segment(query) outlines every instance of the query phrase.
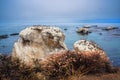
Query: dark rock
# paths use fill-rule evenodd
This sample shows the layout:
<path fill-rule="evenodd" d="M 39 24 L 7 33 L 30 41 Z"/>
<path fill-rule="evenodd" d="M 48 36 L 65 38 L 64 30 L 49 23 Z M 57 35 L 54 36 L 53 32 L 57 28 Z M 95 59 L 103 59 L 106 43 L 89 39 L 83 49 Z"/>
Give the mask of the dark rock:
<path fill-rule="evenodd" d="M 66 27 L 64 30 L 68 30 Z"/>
<path fill-rule="evenodd" d="M 85 34 L 91 33 L 91 31 L 90 31 L 86 28 L 79 28 L 76 32 L 84 35 Z"/>
<path fill-rule="evenodd" d="M 0 46 L 0 47 L 5 48 L 7 46 L 4 45 Z"/>
<path fill-rule="evenodd" d="M 10 34 L 10 36 L 20 35 L 18 34 L 20 33 L 14 33 Z"/>
<path fill-rule="evenodd" d="M 80 27 L 75 27 L 78 28 Z"/>
<path fill-rule="evenodd" d="M 92 33 L 92 31 L 88 31 L 88 33 Z"/>
<path fill-rule="evenodd" d="M 102 33 L 99 33 L 99 35 L 102 35 Z"/>
<path fill-rule="evenodd" d="M 97 25 L 84 25 L 83 28 L 86 28 L 97 27 Z"/>
<path fill-rule="evenodd" d="M 102 29 L 108 31 L 111 30 L 118 29 L 118 27 L 111 26 L 109 27 L 104 28 Z"/>
<path fill-rule="evenodd" d="M 120 36 L 120 34 L 111 34 L 115 36 Z"/>
<path fill-rule="evenodd" d="M 8 35 L 6 34 L 4 35 L 0 35 L 0 39 L 3 39 L 8 38 Z"/>

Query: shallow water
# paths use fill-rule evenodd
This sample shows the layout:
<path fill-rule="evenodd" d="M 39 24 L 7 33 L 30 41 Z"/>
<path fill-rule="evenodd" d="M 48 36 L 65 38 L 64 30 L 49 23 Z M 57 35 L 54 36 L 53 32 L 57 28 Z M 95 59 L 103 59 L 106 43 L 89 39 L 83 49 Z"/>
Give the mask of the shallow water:
<path fill-rule="evenodd" d="M 82 39 L 92 40 L 96 42 L 96 43 L 100 45 L 99 46 L 105 50 L 107 54 L 110 58 L 114 65 L 115 66 L 120 66 L 120 36 L 116 36 L 112 34 L 120 34 L 120 23 L 36 23 L 40 25 L 40 24 L 45 25 L 54 25 L 60 27 L 65 34 L 66 35 L 65 42 L 67 46 L 69 49 L 73 49 L 73 45 L 75 41 Z M 9 35 L 9 38 L 4 39 L 0 39 L 0 53 L 9 54 L 11 54 L 14 43 L 19 37 L 18 35 L 14 36 L 10 36 L 9 34 L 19 32 L 23 29 L 30 26 L 31 25 L 37 24 L 35 23 L 3 23 L 1 24 L 0 25 L 0 35 L 7 34 Z M 119 27 L 119 29 L 115 30 L 108 31 L 104 31 L 98 28 L 90 28 L 92 31 L 93 32 L 87 35 L 84 35 L 84 36 L 77 33 L 76 34 L 77 27 L 81 27 L 87 24 L 97 24 L 99 28 L 104 27 L 108 27 L 109 25 L 113 25 Z M 66 28 L 67 28 L 67 30 L 63 30 Z M 102 33 L 102 35 L 99 34 Z"/>

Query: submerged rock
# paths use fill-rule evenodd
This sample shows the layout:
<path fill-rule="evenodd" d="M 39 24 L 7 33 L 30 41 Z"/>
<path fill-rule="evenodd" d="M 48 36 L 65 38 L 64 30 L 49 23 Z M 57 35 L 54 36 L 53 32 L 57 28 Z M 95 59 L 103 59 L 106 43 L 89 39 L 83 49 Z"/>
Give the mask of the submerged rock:
<path fill-rule="evenodd" d="M 99 35 L 102 35 L 102 33 L 99 33 Z"/>
<path fill-rule="evenodd" d="M 20 35 L 18 34 L 20 33 L 14 33 L 10 34 L 10 36 Z"/>
<path fill-rule="evenodd" d="M 22 62 L 26 64 L 27 65 L 35 65 L 35 60 L 40 60 L 44 58 L 48 55 L 53 53 L 58 52 L 63 50 L 67 50 L 67 48 L 64 42 L 65 36 L 63 32 L 57 27 L 53 27 L 39 26 L 33 26 L 35 27 L 30 27 L 25 29 L 20 32 L 20 39 L 16 42 L 15 42 L 12 54 L 12 58 L 13 60 L 17 58 Z"/>
<path fill-rule="evenodd" d="M 0 35 L 0 39 L 4 39 L 8 38 L 8 35 L 6 34 L 4 35 Z"/>
<path fill-rule="evenodd" d="M 111 34 L 115 36 L 120 36 L 120 34 Z"/>
<path fill-rule="evenodd" d="M 69 29 L 65 28 L 64 28 L 65 31 Z"/>
<path fill-rule="evenodd" d="M 79 28 L 77 31 L 77 33 L 84 34 L 82 35 L 86 34 L 91 33 L 87 28 Z"/>
<path fill-rule="evenodd" d="M 97 27 L 97 25 L 84 25 L 83 28 L 86 28 Z"/>
<path fill-rule="evenodd" d="M 111 30 L 117 29 L 119 28 L 114 26 L 110 26 L 102 29 L 107 31 Z"/>

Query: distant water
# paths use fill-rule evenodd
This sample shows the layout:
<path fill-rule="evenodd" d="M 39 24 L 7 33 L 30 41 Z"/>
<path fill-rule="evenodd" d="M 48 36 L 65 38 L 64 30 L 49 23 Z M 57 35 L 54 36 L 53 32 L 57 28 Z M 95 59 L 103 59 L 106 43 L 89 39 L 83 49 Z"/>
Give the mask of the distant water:
<path fill-rule="evenodd" d="M 73 49 L 73 45 L 75 41 L 82 39 L 92 40 L 96 42 L 96 43 L 100 45 L 100 47 L 104 49 L 109 57 L 110 57 L 111 60 L 115 66 L 120 66 L 120 36 L 116 36 L 112 34 L 120 34 L 120 23 L 1 23 L 0 26 L 0 35 L 7 34 L 9 35 L 9 38 L 4 39 L 0 39 L 0 53 L 9 54 L 11 54 L 14 43 L 19 38 L 18 34 L 17 36 L 11 36 L 8 34 L 19 32 L 25 28 L 35 24 L 36 25 L 46 25 L 55 26 L 53 25 L 60 27 L 65 34 L 66 35 L 65 42 L 67 46 L 69 49 Z M 95 24 L 99 26 L 97 27 L 107 27 L 111 25 L 113 25 L 119 27 L 119 29 L 110 31 L 104 31 L 100 29 L 96 28 L 91 29 L 93 32 L 88 35 L 86 35 L 84 36 L 77 33 L 76 34 L 77 27 L 82 27 L 83 25 L 87 25 L 89 24 Z M 63 30 L 66 28 L 67 28 L 67 30 Z M 99 34 L 103 33 L 102 34 L 102 35 Z"/>

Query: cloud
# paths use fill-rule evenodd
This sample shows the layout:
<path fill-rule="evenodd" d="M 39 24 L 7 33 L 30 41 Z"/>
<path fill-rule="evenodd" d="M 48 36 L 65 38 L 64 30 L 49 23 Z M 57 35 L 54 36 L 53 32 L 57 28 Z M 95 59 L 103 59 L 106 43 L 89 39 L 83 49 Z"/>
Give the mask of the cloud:
<path fill-rule="evenodd" d="M 72 18 L 89 19 L 104 19 L 113 18 L 120 18 L 120 5 L 119 7 L 120 0 L 8 0 L 0 0 L 0 18 L 3 19 L 34 19 L 47 18 L 51 17 L 50 18 L 58 17 L 61 18 Z"/>

